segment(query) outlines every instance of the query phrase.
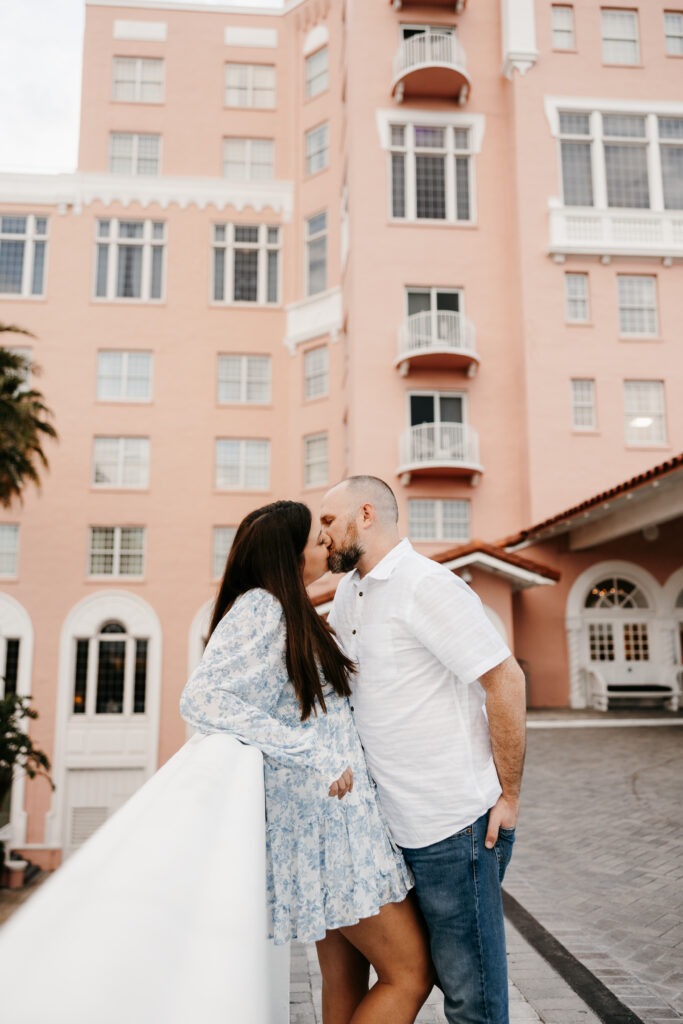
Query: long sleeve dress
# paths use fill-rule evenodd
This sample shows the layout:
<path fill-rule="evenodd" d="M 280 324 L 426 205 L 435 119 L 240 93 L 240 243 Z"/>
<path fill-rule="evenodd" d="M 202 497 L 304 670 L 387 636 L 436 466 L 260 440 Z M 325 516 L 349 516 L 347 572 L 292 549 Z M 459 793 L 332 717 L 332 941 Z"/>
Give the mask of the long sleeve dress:
<path fill-rule="evenodd" d="M 329 686 L 324 687 L 327 715 L 318 708 L 305 722 L 286 668 L 286 627 L 283 608 L 274 596 L 262 589 L 253 589 L 239 597 L 213 633 L 198 667 L 188 681 L 181 697 L 181 717 L 203 733 L 227 731 L 243 742 L 257 747 L 263 752 L 266 813 L 267 892 L 272 924 L 270 935 L 278 945 L 295 938 L 308 943 L 323 938 L 327 930 L 357 923 L 360 919 L 377 914 L 383 904 L 402 901 L 413 883 L 401 853 L 391 840 L 367 768 L 348 702 Z M 354 772 L 354 788 L 341 800 L 327 796 L 330 786 L 349 764 Z"/>

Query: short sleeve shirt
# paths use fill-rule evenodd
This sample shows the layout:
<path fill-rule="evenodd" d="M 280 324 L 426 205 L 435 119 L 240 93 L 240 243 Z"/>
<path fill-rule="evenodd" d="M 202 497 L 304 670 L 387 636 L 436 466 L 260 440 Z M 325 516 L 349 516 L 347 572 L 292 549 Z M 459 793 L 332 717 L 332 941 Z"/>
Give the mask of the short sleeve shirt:
<path fill-rule="evenodd" d="M 501 792 L 491 750 L 484 691 L 477 679 L 510 656 L 510 652 L 486 614 L 479 598 L 460 578 L 441 565 L 417 553 L 408 540 L 401 541 L 362 579 L 357 569 L 340 580 L 329 619 L 344 650 L 359 668 L 351 681 L 354 718 L 394 841 L 403 847 L 418 848 L 435 843 L 471 824 L 495 803 Z"/>

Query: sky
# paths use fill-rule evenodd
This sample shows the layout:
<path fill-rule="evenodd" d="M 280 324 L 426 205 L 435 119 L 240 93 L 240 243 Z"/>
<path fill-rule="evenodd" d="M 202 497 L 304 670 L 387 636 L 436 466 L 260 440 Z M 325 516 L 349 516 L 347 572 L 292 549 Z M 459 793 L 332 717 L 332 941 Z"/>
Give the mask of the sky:
<path fill-rule="evenodd" d="M 42 173 L 75 171 L 77 160 L 83 35 L 85 15 L 85 0 L 0 0 L 0 172 L 32 171 Z M 282 7 L 282 0 L 241 0 L 237 6 Z M 214 6 L 230 6 L 227 0 Z M 213 5 L 210 0 L 203 0 L 204 5 Z"/>

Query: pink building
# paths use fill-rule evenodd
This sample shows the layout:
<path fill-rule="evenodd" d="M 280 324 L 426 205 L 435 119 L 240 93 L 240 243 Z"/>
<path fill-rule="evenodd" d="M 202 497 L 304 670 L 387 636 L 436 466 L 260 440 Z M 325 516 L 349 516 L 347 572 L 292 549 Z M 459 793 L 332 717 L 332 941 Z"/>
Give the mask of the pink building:
<path fill-rule="evenodd" d="M 171 2 L 98 0 L 87 5 L 79 169 L 71 175 L 0 175 L 0 319 L 32 330 L 23 344 L 43 370 L 40 381 L 60 434 L 42 490 L 0 515 L 0 670 L 7 690 L 31 693 L 40 715 L 33 732 L 53 761 L 56 791 L 18 779 L 0 825 L 12 848 L 47 866 L 75 848 L 185 740 L 177 702 L 188 671 L 200 656 L 208 612 L 235 525 L 250 508 L 278 497 L 301 497 L 315 510 L 327 485 L 352 472 L 373 472 L 395 485 L 405 534 L 470 580 L 527 670 L 532 706 L 584 707 L 639 694 L 673 708 L 680 679 L 683 602 L 682 497 L 683 373 L 677 325 L 683 314 L 683 5 L 666 2 L 507 0 L 432 1 L 292 0 L 279 12 Z M 323 611 L 332 580 L 315 590 Z"/>

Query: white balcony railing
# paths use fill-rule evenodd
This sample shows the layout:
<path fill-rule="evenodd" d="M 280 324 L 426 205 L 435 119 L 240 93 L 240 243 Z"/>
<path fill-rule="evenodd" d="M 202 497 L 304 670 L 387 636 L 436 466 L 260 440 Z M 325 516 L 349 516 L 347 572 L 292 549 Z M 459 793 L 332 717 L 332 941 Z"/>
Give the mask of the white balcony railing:
<path fill-rule="evenodd" d="M 479 461 L 479 441 L 477 431 L 469 425 L 458 423 L 427 423 L 410 427 L 401 435 L 399 448 L 400 464 L 399 473 L 408 473 L 424 469 L 436 469 L 461 468 L 478 474 L 482 468 Z"/>
<path fill-rule="evenodd" d="M 476 362 L 477 358 L 474 325 L 465 315 L 456 311 L 432 310 L 409 315 L 399 328 L 398 335 L 398 362 L 421 356 L 444 353 L 469 357 Z"/>
<path fill-rule="evenodd" d="M 651 256 L 667 259 L 683 256 L 683 211 L 665 211 L 613 209 L 599 210 L 588 207 L 567 207 L 550 204 L 550 252 L 557 255 L 571 254 Z"/>
<path fill-rule="evenodd" d="M 404 79 L 409 75 L 421 69 L 438 67 L 445 68 L 457 73 L 457 77 L 461 79 L 460 86 L 465 88 L 465 96 L 469 87 L 469 80 L 466 69 L 466 55 L 463 46 L 454 35 L 429 32 L 412 36 L 402 41 L 394 57 L 392 91 L 400 89 L 402 93 Z"/>

